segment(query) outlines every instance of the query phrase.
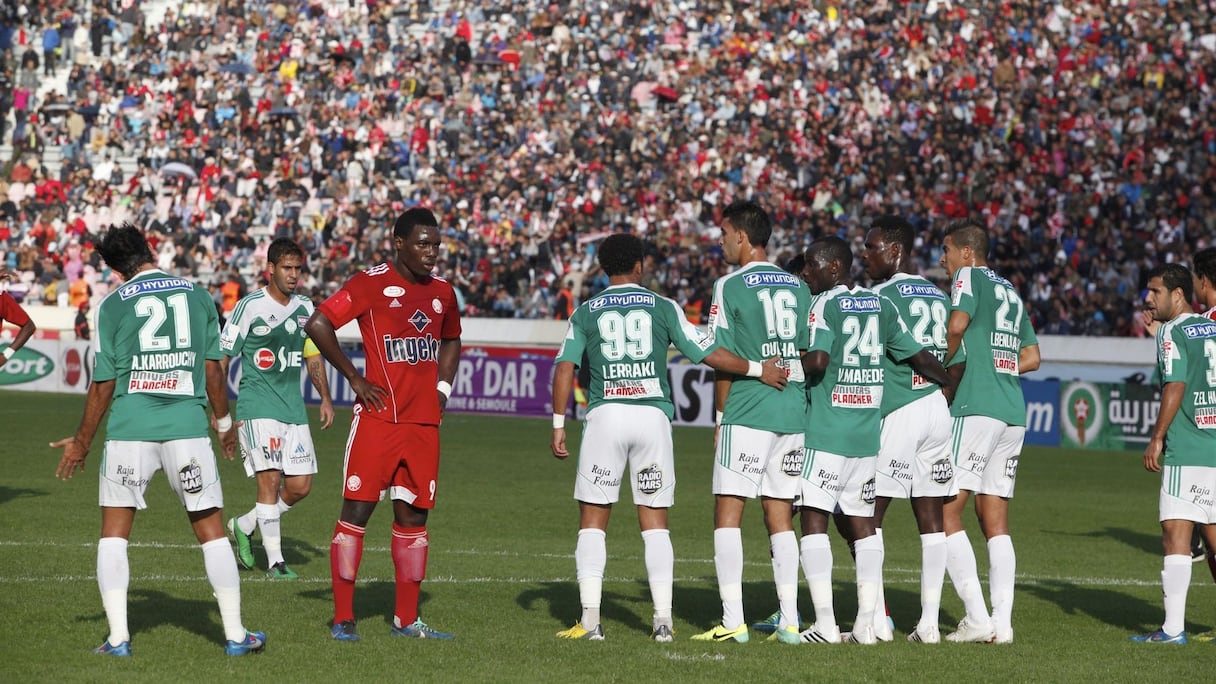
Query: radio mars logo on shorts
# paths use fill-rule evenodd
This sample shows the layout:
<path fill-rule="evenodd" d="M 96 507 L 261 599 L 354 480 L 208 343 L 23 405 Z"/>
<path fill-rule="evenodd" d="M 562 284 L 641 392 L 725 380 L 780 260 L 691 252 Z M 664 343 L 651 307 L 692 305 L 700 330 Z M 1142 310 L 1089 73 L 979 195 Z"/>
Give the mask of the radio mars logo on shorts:
<path fill-rule="evenodd" d="M 663 479 L 662 472 L 657 464 L 653 464 L 637 472 L 638 489 L 642 492 L 648 494 L 653 494 L 659 491 L 663 486 Z"/>
<path fill-rule="evenodd" d="M 943 458 L 936 461 L 932 464 L 931 477 L 934 482 L 941 484 L 947 484 L 954 476 L 952 465 L 948 459 Z"/>
<path fill-rule="evenodd" d="M 876 478 L 872 478 L 862 485 L 861 492 L 861 498 L 864 503 L 869 504 L 873 504 L 876 497 Z"/>

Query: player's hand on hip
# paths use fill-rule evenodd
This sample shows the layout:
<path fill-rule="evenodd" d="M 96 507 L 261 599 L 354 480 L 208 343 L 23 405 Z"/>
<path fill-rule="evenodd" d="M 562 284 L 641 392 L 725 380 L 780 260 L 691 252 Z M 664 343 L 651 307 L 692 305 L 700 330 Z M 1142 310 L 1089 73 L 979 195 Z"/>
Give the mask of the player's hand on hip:
<path fill-rule="evenodd" d="M 1147 471 L 1152 472 L 1161 472 L 1160 457 L 1164 446 L 1162 440 L 1158 439 L 1151 439 L 1143 455 L 1144 466 Z"/>
<path fill-rule="evenodd" d="M 226 432 L 219 433 L 221 449 L 224 457 L 229 460 L 233 460 L 236 452 L 237 437 L 236 425 Z"/>
<path fill-rule="evenodd" d="M 89 448 L 74 436 L 49 443 L 51 448 L 63 448 L 63 453 L 56 471 L 56 477 L 63 480 L 70 479 L 78 470 L 82 470 L 87 452 Z"/>
<path fill-rule="evenodd" d="M 566 433 L 565 428 L 554 428 L 552 433 L 551 442 L 551 450 L 553 454 L 557 459 L 562 460 L 566 459 L 570 455 L 566 446 Z"/>
<path fill-rule="evenodd" d="M 331 401 L 327 399 L 322 401 L 320 409 L 321 426 L 323 430 L 326 429 L 332 425 L 335 415 L 334 409 Z"/>
<path fill-rule="evenodd" d="M 762 369 L 761 380 L 766 384 L 779 390 L 783 390 L 788 383 L 788 372 L 781 358 L 776 357 L 766 360 L 762 365 Z"/>
<path fill-rule="evenodd" d="M 375 411 L 381 411 L 385 409 L 386 405 L 385 399 L 387 395 L 385 390 L 371 383 L 364 376 L 357 376 L 350 380 L 351 389 L 359 400 L 368 408 Z"/>

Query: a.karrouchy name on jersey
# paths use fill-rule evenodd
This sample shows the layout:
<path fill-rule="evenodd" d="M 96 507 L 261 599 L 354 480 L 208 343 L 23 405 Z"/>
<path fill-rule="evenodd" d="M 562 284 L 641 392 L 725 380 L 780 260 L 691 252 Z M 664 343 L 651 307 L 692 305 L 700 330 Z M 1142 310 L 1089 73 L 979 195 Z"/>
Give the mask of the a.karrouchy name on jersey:
<path fill-rule="evenodd" d="M 209 295 L 189 281 L 157 270 L 148 270 L 138 274 L 116 289 L 99 304 L 94 341 L 95 360 L 94 381 L 115 381 L 114 398 L 107 425 L 107 440 L 162 441 L 206 436 L 208 428 L 205 411 L 205 361 L 220 359 L 218 317 Z"/>
<path fill-rule="evenodd" d="M 785 391 L 778 391 L 753 378 L 735 377 L 728 393 L 722 423 L 787 434 L 801 433 L 805 428 L 807 405 L 801 356 L 808 343 L 806 319 L 812 301 L 809 289 L 801 279 L 768 262 L 752 262 L 719 279 L 715 284 L 710 314 L 710 333 L 718 344 L 745 359 L 758 360 L 777 357 L 787 372 L 789 383 Z"/>
<path fill-rule="evenodd" d="M 591 378 L 588 394 L 588 411 L 606 402 L 653 406 L 664 410 L 670 419 L 674 414 L 667 374 L 667 349 L 673 345 L 693 362 L 699 362 L 712 351 L 714 342 L 688 322 L 676 302 L 634 285 L 621 284 L 609 287 L 577 308 L 572 315 L 555 361 L 581 365 L 585 353 Z"/>
<path fill-rule="evenodd" d="M 963 362 L 967 364 L 950 409 L 954 416 L 980 415 L 996 419 L 1015 426 L 1025 425 L 1025 404 L 1021 387 L 1019 361 L 1021 348 L 1037 344 L 1037 339 L 1020 295 L 1010 282 L 986 267 L 963 267 L 954 275 L 951 296 L 952 311 L 960 311 L 968 315 L 969 321 L 959 349 L 950 361 L 951 365 Z"/>
<path fill-rule="evenodd" d="M 805 441 L 807 448 L 853 457 L 873 456 L 878 452 L 881 413 L 889 383 L 888 376 L 892 362 L 899 363 L 922 349 L 906 330 L 895 306 L 890 300 L 864 288 L 850 289 L 840 285 L 817 296 L 807 317 L 809 328 L 809 353 L 822 352 L 828 356 L 828 364 L 822 377 L 809 385 L 810 406 Z"/>
<path fill-rule="evenodd" d="M 1178 412 L 1168 429 L 1166 437 L 1165 464 L 1173 465 L 1216 467 L 1216 324 L 1204 315 L 1187 313 L 1163 324 L 1157 334 L 1158 358 L 1158 371 L 1164 384 L 1183 383 L 1185 388 Z"/>
<path fill-rule="evenodd" d="M 409 282 L 389 263 L 377 265 L 353 277 L 318 308 L 336 328 L 357 319 L 367 356 L 366 379 L 387 392 L 385 411 L 375 411 L 364 405 L 362 416 L 392 422 L 437 425 L 441 417 L 436 387 L 439 369 L 439 359 L 444 340 L 457 340 L 461 334 L 460 317 L 454 292 L 448 281 L 432 276 Z"/>

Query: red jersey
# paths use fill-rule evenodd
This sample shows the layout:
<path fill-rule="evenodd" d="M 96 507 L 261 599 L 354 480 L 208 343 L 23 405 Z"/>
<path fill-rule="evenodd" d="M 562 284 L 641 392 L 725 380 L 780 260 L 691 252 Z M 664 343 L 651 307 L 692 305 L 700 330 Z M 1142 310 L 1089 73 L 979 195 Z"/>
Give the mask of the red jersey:
<path fill-rule="evenodd" d="M 1216 321 L 1216 307 L 1212 307 L 1201 315 L 1212 320 Z"/>
<path fill-rule="evenodd" d="M 438 376 L 438 358 L 441 340 L 460 338 L 461 326 L 457 302 L 453 288 L 446 280 L 433 276 L 420 283 L 409 283 L 389 263 L 382 263 L 354 276 L 336 293 L 318 307 L 337 329 L 352 320 L 358 321 L 367 361 L 364 375 L 372 383 L 385 389 L 388 394 L 385 411 L 374 411 L 364 405 L 363 415 L 394 423 L 438 425 L 441 419 L 436 387 Z"/>
<path fill-rule="evenodd" d="M 31 320 L 24 310 L 8 292 L 0 292 L 0 322 L 6 321 L 16 326 L 22 327 Z"/>

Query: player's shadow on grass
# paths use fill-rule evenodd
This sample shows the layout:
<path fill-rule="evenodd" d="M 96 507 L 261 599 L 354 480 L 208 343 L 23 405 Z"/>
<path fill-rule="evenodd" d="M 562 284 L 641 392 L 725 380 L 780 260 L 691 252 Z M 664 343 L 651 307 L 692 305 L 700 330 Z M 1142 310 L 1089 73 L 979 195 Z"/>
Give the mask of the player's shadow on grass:
<path fill-rule="evenodd" d="M 365 625 L 392 624 L 395 607 L 395 582 L 392 577 L 359 579 L 356 585 L 353 607 L 356 619 L 361 628 Z M 327 585 L 320 589 L 311 589 L 297 592 L 297 596 L 313 601 L 323 604 L 323 623 L 327 628 L 331 626 L 333 616 L 332 605 L 333 593 L 331 587 Z M 419 596 L 419 615 L 426 621 L 426 611 L 431 595 L 423 589 Z"/>
<path fill-rule="evenodd" d="M 13 488 L 0 486 L 0 506 L 17 499 L 45 496 L 49 493 L 45 490 L 39 490 L 20 488 Z"/>
<path fill-rule="evenodd" d="M 542 583 L 540 588 L 523 591 L 517 597 L 516 602 L 524 611 L 535 611 L 537 602 L 546 602 L 551 616 L 556 622 L 555 632 L 574 624 L 581 617 L 581 604 L 576 580 Z M 623 594 L 607 590 L 603 590 L 600 612 L 602 620 L 623 623 L 626 628 L 649 634 L 652 628 L 649 617 L 652 613 L 648 587 L 646 581 L 639 581 L 640 592 L 636 594 Z"/>
<path fill-rule="evenodd" d="M 1118 527 L 1105 527 L 1107 528 L 1081 533 L 1071 532 L 1060 530 L 1050 530 L 1046 533 L 1066 536 L 1105 539 L 1109 538 L 1121 542 L 1134 549 L 1146 552 L 1155 556 L 1161 555 L 1162 551 L 1161 535 L 1158 528 L 1150 533 Z"/>
<path fill-rule="evenodd" d="M 1150 602 L 1122 592 L 1104 588 L 1096 588 L 1063 581 L 1042 581 L 1029 585 L 1020 585 L 1017 590 L 1055 604 L 1068 615 L 1079 614 L 1087 615 L 1103 623 L 1129 631 L 1143 631 L 1153 625 L 1159 625 L 1162 615 L 1160 602 Z"/>
<path fill-rule="evenodd" d="M 128 625 L 132 635 L 139 635 L 162 625 L 179 627 L 222 645 L 226 641 L 217 603 L 213 600 L 197 600 L 187 599 L 152 590 L 135 589 L 128 592 Z M 103 612 L 77 616 L 77 622 L 98 622 L 104 632 L 106 616 Z"/>
<path fill-rule="evenodd" d="M 285 561 L 290 566 L 308 567 L 315 559 L 323 559 L 328 560 L 329 548 L 322 549 L 314 545 L 301 540 L 285 538 L 282 549 Z"/>

